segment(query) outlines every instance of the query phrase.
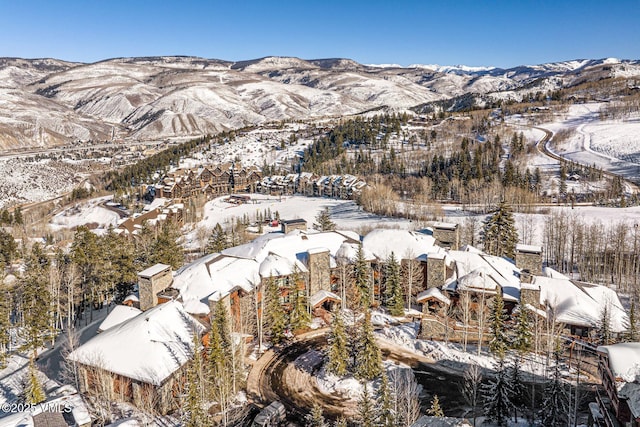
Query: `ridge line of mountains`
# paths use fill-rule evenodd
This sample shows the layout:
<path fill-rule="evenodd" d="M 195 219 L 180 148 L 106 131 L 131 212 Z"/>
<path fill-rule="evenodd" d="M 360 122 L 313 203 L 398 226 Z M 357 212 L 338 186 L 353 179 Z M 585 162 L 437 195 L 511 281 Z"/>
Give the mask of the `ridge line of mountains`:
<path fill-rule="evenodd" d="M 77 141 L 102 141 L 114 139 L 156 140 L 191 137 L 279 120 L 336 117 L 374 110 L 401 111 L 431 103 L 468 97 L 465 106 L 507 99 L 520 100 L 533 93 L 544 93 L 589 82 L 618 77 L 629 80 L 636 86 L 635 78 L 640 76 L 640 61 L 615 59 L 577 60 L 508 68 L 423 65 L 404 67 L 393 65 L 365 65 L 342 58 L 306 60 L 290 57 L 270 57 L 236 62 L 185 56 L 111 58 L 93 63 L 78 63 L 46 58 L 40 59 L 0 58 L 0 149 L 10 149 L 61 145 Z"/>

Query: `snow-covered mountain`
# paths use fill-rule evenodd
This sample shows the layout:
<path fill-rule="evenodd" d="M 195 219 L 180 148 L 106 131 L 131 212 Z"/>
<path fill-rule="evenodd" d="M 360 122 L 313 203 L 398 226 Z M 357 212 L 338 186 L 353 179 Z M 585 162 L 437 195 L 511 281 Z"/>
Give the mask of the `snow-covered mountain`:
<path fill-rule="evenodd" d="M 501 98 L 512 96 L 520 90 L 545 91 L 572 84 L 588 75 L 629 77 L 640 75 L 640 62 L 609 58 L 600 60 L 579 60 L 511 68 L 417 65 L 406 67 L 395 65 L 372 66 L 341 58 L 310 60 L 287 57 L 270 57 L 238 62 L 178 56 L 173 57 L 116 58 L 89 64 L 74 63 L 51 59 L 0 58 L 0 148 L 61 144 L 76 140 L 104 140 L 112 138 L 159 139 L 194 136 L 277 120 L 340 116 L 362 112 L 381 107 L 400 110 L 435 101 L 446 100 L 470 93 Z"/>

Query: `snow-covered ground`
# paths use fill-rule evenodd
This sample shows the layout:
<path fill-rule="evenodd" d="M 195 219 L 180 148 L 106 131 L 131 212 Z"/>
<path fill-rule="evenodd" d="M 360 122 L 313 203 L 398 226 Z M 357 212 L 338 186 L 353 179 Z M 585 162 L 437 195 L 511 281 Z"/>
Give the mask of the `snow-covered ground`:
<path fill-rule="evenodd" d="M 51 220 L 49 225 L 52 230 L 58 230 L 64 228 L 74 228 L 83 225 L 91 225 L 98 230 L 106 230 L 111 226 L 116 227 L 120 219 L 118 214 L 102 206 L 102 204 L 113 198 L 113 196 L 104 196 L 106 197 L 95 198 L 85 202 L 74 205 L 55 215 Z"/>
<path fill-rule="evenodd" d="M 640 180 L 640 118 L 636 117 L 626 120 L 600 120 L 600 103 L 572 104 L 565 115 L 554 122 L 542 124 L 541 127 L 557 132 L 564 130 L 575 131 L 569 137 L 562 141 L 550 144 L 550 149 L 564 157 L 585 165 L 593 165 L 632 180 Z"/>
<path fill-rule="evenodd" d="M 457 370 L 463 369 L 470 365 L 477 365 L 488 370 L 493 370 L 497 359 L 484 349 L 478 355 L 476 346 L 469 345 L 466 352 L 459 344 L 417 339 L 418 329 L 419 324 L 414 322 L 385 328 L 376 331 L 377 336 L 418 354 L 434 360 L 440 365 Z M 524 356 L 523 371 L 538 376 L 544 376 L 546 367 L 545 360 L 542 356 L 531 354 Z"/>
<path fill-rule="evenodd" d="M 405 229 L 411 229 L 415 224 L 407 219 L 385 217 L 365 212 L 353 200 L 341 200 L 318 197 L 290 196 L 282 197 L 257 194 L 251 196 L 251 203 L 238 205 L 224 202 L 225 197 L 220 197 L 209 202 L 205 205 L 203 219 L 197 224 L 195 229 L 186 235 L 186 246 L 192 248 L 198 246 L 197 233 L 197 228 L 213 229 L 218 222 L 223 228 L 236 218 L 241 219 L 245 215 L 249 216 L 249 220 L 253 222 L 258 214 L 270 211 L 274 217 L 277 211 L 282 220 L 303 218 L 307 221 L 308 228 L 312 228 L 317 214 L 328 207 L 332 221 L 336 223 L 338 229 L 347 230 L 359 230 L 364 227 L 371 228 L 379 227 Z M 280 231 L 280 226 L 274 227 L 264 226 L 263 232 Z"/>

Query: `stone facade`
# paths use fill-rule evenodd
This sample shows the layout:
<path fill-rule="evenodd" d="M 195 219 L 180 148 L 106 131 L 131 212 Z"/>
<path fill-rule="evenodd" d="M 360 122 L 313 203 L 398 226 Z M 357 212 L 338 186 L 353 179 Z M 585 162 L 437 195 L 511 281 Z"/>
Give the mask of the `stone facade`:
<path fill-rule="evenodd" d="M 433 231 L 433 236 L 436 240 L 436 244 L 444 248 L 448 248 L 454 250 L 459 250 L 459 228 L 458 224 L 450 223 L 437 222 L 432 225 Z"/>
<path fill-rule="evenodd" d="M 307 222 L 303 219 L 294 219 L 292 220 L 285 220 L 281 221 L 281 228 L 282 232 L 286 234 L 294 230 L 302 230 L 307 231 Z"/>
<path fill-rule="evenodd" d="M 171 285 L 173 279 L 170 266 L 162 264 L 157 264 L 143 271 L 138 273 L 139 298 L 140 302 L 140 309 L 144 311 L 156 306 L 158 303 L 158 293 Z"/>
<path fill-rule="evenodd" d="M 444 283 L 447 277 L 447 270 L 444 256 L 437 254 L 429 254 L 427 258 L 425 273 L 425 289 L 436 287 L 441 287 Z"/>
<path fill-rule="evenodd" d="M 540 306 L 540 286 L 533 284 L 527 284 L 523 283 L 521 286 L 520 296 L 520 300 L 522 304 L 530 304 L 536 308 Z"/>
<path fill-rule="evenodd" d="M 542 249 L 541 247 L 525 245 L 517 245 L 516 248 L 515 259 L 516 265 L 519 269 L 524 270 L 535 276 L 542 276 Z"/>
<path fill-rule="evenodd" d="M 309 288 L 309 297 L 321 290 L 331 290 L 331 286 L 330 253 L 328 249 L 318 249 L 308 251 Z"/>

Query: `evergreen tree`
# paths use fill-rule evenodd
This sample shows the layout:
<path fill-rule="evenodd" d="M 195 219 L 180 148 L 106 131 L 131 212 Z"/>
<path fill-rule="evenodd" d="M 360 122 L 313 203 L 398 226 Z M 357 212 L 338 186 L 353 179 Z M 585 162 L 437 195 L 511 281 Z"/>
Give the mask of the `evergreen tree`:
<path fill-rule="evenodd" d="M 492 255 L 503 256 L 511 258 L 515 258 L 515 248 L 518 241 L 518 236 L 511 208 L 506 202 L 502 201 L 495 212 L 485 221 L 481 236 L 485 251 Z"/>
<path fill-rule="evenodd" d="M 9 233 L 2 229 L 0 229 L 0 263 L 10 264 L 16 255 L 17 253 L 17 245 L 15 240 L 13 236 Z"/>
<path fill-rule="evenodd" d="M 214 322 L 211 326 L 209 337 L 209 347 L 207 357 L 207 365 L 208 393 L 211 400 L 218 403 L 224 418 L 227 416 L 229 405 L 233 397 L 233 367 L 231 364 L 230 352 L 234 350 L 231 347 L 231 342 L 226 340 L 230 338 L 225 338 L 225 322 L 226 316 L 214 316 Z M 222 311 L 226 311 L 222 304 L 216 305 L 216 315 Z"/>
<path fill-rule="evenodd" d="M 562 382 L 560 367 L 560 351 L 558 347 L 554 353 L 554 363 L 551 369 L 551 374 L 549 380 L 545 383 L 544 395 L 541 412 L 541 421 L 544 426 L 554 427 L 567 426 L 569 410 L 568 398 L 564 389 Z"/>
<path fill-rule="evenodd" d="M 203 365 L 200 342 L 198 334 L 194 332 L 193 341 L 194 351 L 192 360 L 190 362 L 186 374 L 186 388 L 183 402 L 185 427 L 198 427 L 205 425 L 206 417 L 203 407 L 204 386 L 201 373 L 203 369 Z"/>
<path fill-rule="evenodd" d="M 514 341 L 513 342 L 513 348 L 521 352 L 525 352 L 530 350 L 532 345 L 532 336 L 529 310 L 521 304 L 518 314 Z"/>
<path fill-rule="evenodd" d="M 438 395 L 436 394 L 435 393 L 431 401 L 431 405 L 429 411 L 428 409 L 428 414 L 435 417 L 444 417 L 444 413 L 440 405 Z"/>
<path fill-rule="evenodd" d="M 24 222 L 21 207 L 19 206 L 15 208 L 13 215 L 13 220 L 14 224 L 19 225 L 23 225 Z"/>
<path fill-rule="evenodd" d="M 367 380 L 371 380 L 380 375 L 382 368 L 382 359 L 380 350 L 376 342 L 371 321 L 371 313 L 367 309 L 363 322 L 358 344 L 358 354 L 357 358 L 358 364 L 356 370 L 355 376 L 360 379 Z"/>
<path fill-rule="evenodd" d="M 266 292 L 266 305 L 265 309 L 266 319 L 266 324 L 270 331 L 270 337 L 272 344 L 277 345 L 284 339 L 287 322 L 287 318 L 286 313 L 281 303 L 281 292 L 277 281 L 272 276 L 267 279 Z"/>
<path fill-rule="evenodd" d="M 374 402 L 369 390 L 368 384 L 365 382 L 361 382 L 362 388 L 363 388 L 358 403 L 358 419 L 360 427 L 375 427 L 375 413 Z"/>
<path fill-rule="evenodd" d="M 383 371 L 381 376 L 380 385 L 378 392 L 376 405 L 378 410 L 377 423 L 378 427 L 396 427 L 396 419 L 393 408 L 393 401 L 394 399 L 390 389 L 388 375 Z"/>
<path fill-rule="evenodd" d="M 598 340 L 601 345 L 607 345 L 612 344 L 613 340 L 613 334 L 611 328 L 611 313 L 610 304 L 607 302 L 605 302 L 602 308 L 598 322 L 596 331 Z"/>
<path fill-rule="evenodd" d="M 347 427 L 347 422 L 345 418 L 341 417 L 337 419 L 333 425 L 333 427 Z"/>
<path fill-rule="evenodd" d="M 222 228 L 217 222 L 209 238 L 205 249 L 207 253 L 217 253 L 221 252 L 228 247 L 228 237 L 226 232 Z"/>
<path fill-rule="evenodd" d="M 354 267 L 354 278 L 356 287 L 359 297 L 359 301 L 361 308 L 366 309 L 370 307 L 372 294 L 371 289 L 370 267 L 364 256 L 364 251 L 361 244 L 359 245 Z"/>
<path fill-rule="evenodd" d="M 311 316 L 308 310 L 308 306 L 305 282 L 296 265 L 290 279 L 291 286 L 290 284 L 289 294 L 292 301 L 292 309 L 289 316 L 291 329 L 294 331 L 308 328 L 311 321 Z"/>
<path fill-rule="evenodd" d="M 177 241 L 180 235 L 176 225 L 169 222 L 165 222 L 162 227 L 160 232 L 157 237 L 156 241 L 152 244 L 150 260 L 152 264 L 160 263 L 169 265 L 176 271 L 184 262 L 184 256 L 182 248 Z"/>
<path fill-rule="evenodd" d="M 11 337 L 10 333 L 12 325 L 10 319 L 12 304 L 12 293 L 8 291 L 2 283 L 4 267 L 0 262 L 0 369 L 6 368 L 6 363 L 8 348 L 11 341 Z"/>
<path fill-rule="evenodd" d="M 327 370 L 335 375 L 342 376 L 346 375 L 348 368 L 349 353 L 348 348 L 348 342 L 341 312 L 334 312 L 330 334 L 328 339 L 329 343 L 328 358 Z"/>
<path fill-rule="evenodd" d="M 37 375 L 37 370 L 35 366 L 34 358 L 31 357 L 29 362 L 27 376 L 26 386 L 24 392 L 24 397 L 25 403 L 30 404 L 37 404 L 43 402 L 46 398 L 45 394 L 39 379 Z"/>
<path fill-rule="evenodd" d="M 24 323 L 24 327 L 22 330 L 25 340 L 24 349 L 32 351 L 35 356 L 38 349 L 42 347 L 48 337 L 47 332 L 49 329 L 52 314 L 51 303 L 51 297 L 48 286 L 47 279 L 48 275 L 46 258 L 43 258 L 39 245 L 37 244 L 33 247 L 26 264 L 26 273 L 20 282 L 22 315 Z"/>
<path fill-rule="evenodd" d="M 500 358 L 503 358 L 508 345 L 508 339 L 505 324 L 507 316 L 504 306 L 501 289 L 498 289 L 492 303 L 492 306 L 489 317 L 489 324 L 491 339 L 489 346 L 491 352 Z"/>
<path fill-rule="evenodd" d="M 316 223 L 314 223 L 314 229 L 321 231 L 334 231 L 336 227 L 335 223 L 331 221 L 330 215 L 328 206 L 320 212 L 315 216 Z"/>
<path fill-rule="evenodd" d="M 501 427 L 506 426 L 513 409 L 513 405 L 510 399 L 512 392 L 507 370 L 505 366 L 504 358 L 498 358 L 495 370 L 495 377 L 490 380 L 488 384 L 482 387 L 483 395 L 485 403 L 484 412 L 486 417 Z"/>
<path fill-rule="evenodd" d="M 400 281 L 400 267 L 392 251 L 385 264 L 385 290 L 386 304 L 389 311 L 392 316 L 400 316 L 404 315 L 404 298 L 402 292 L 402 287 Z"/>
<path fill-rule="evenodd" d="M 526 387 L 522 375 L 521 362 L 522 364 L 522 356 L 520 352 L 511 353 L 511 362 L 509 368 L 509 373 L 511 389 L 511 394 L 510 399 L 514 408 L 514 422 L 518 423 L 518 410 L 526 405 Z"/>
<path fill-rule="evenodd" d="M 327 425 L 323 415 L 322 407 L 318 403 L 314 403 L 311 413 L 307 415 L 306 420 L 306 426 L 311 427 L 326 427 Z"/>

